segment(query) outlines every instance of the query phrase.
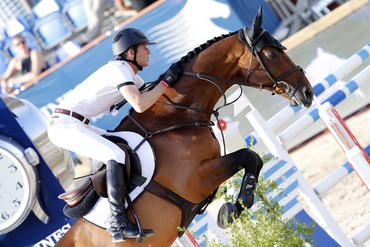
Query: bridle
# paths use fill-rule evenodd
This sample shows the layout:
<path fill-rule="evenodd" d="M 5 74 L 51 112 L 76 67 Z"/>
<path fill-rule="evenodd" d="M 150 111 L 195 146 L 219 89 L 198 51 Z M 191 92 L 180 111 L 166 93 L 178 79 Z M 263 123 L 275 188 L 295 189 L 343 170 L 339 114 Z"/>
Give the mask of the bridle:
<path fill-rule="evenodd" d="M 240 40 L 244 43 L 251 53 L 248 66 L 246 78 L 247 78 L 246 82 L 249 86 L 260 89 L 270 89 L 273 95 L 277 93 L 277 88 L 281 88 L 284 90 L 284 94 L 289 100 L 293 99 L 297 102 L 301 103 L 299 99 L 295 95 L 300 86 L 301 82 L 304 77 L 305 72 L 299 65 L 285 72 L 281 76 L 276 77 L 272 74 L 270 70 L 264 63 L 257 48 L 264 34 L 271 35 L 264 30 L 262 30 L 258 36 L 252 41 L 247 32 L 247 28 L 239 29 L 239 34 Z M 257 58 L 260 65 L 265 72 L 268 77 L 273 83 L 272 85 L 257 84 L 250 82 L 250 78 L 253 70 L 258 70 L 256 69 L 252 69 L 252 62 L 253 56 Z M 191 76 L 203 80 L 210 82 L 219 81 L 227 83 L 231 83 L 240 85 L 242 81 L 224 79 L 216 76 L 211 76 L 200 73 L 185 71 L 182 73 L 187 76 Z M 294 88 L 284 81 L 285 78 L 297 71 L 301 71 L 301 75 L 298 80 Z M 278 41 L 274 40 L 274 46 L 280 49 L 286 49 Z M 216 86 L 225 99 L 225 95 L 216 83 L 211 83 Z"/>
<path fill-rule="evenodd" d="M 244 28 L 239 31 L 241 41 L 245 44 L 253 55 L 257 58 L 260 65 L 270 79 L 274 84 L 271 86 L 261 85 L 260 88 L 268 88 L 272 89 L 274 95 L 276 93 L 276 89 L 279 85 L 283 85 L 284 90 L 284 94 L 290 99 L 294 98 L 296 101 L 300 101 L 294 96 L 297 91 L 303 78 L 305 73 L 303 69 L 299 66 L 285 72 L 277 78 L 272 74 L 270 70 L 263 62 L 257 48 L 258 44 L 261 40 L 262 36 L 265 34 L 269 35 L 266 30 L 262 30 L 260 34 L 252 41 L 248 35 L 247 28 Z M 282 80 L 297 71 L 301 71 L 301 75 L 296 84 L 294 88 Z M 251 55 L 247 72 L 247 84 L 251 75 L 251 69 L 252 57 Z M 275 46 L 281 49 L 285 49 L 277 40 Z"/>
<path fill-rule="evenodd" d="M 295 95 L 304 76 L 304 70 L 299 66 L 285 72 L 278 77 L 274 76 L 269 69 L 263 62 L 258 51 L 257 47 L 263 35 L 268 34 L 264 29 L 252 42 L 247 33 L 247 29 L 245 28 L 239 30 L 240 39 L 246 46 L 250 50 L 251 54 L 247 72 L 247 84 L 250 86 L 261 89 L 271 89 L 274 95 L 279 85 L 283 85 L 284 93 L 290 100 L 293 99 L 299 102 Z M 172 103 L 160 102 L 156 103 L 180 109 L 206 113 L 214 116 L 219 123 L 219 111 L 220 109 L 236 102 L 241 96 L 243 92 L 241 85 L 242 81 L 231 80 L 188 71 L 183 71 L 183 75 L 188 76 L 195 77 L 199 79 L 210 83 L 215 86 L 222 96 L 224 101 L 224 104 L 215 109 L 211 110 L 178 105 Z M 194 126 L 201 126 L 210 128 L 215 124 L 212 122 L 199 122 L 180 124 L 168 127 L 152 132 L 148 131 L 137 121 L 129 114 L 128 116 L 145 134 L 144 141 L 150 138 L 154 135 L 179 128 Z M 273 83 L 272 85 L 254 84 L 249 81 L 251 76 L 252 70 L 257 70 L 251 68 L 253 55 L 257 58 L 260 65 L 266 74 Z M 215 81 L 237 84 L 240 89 L 240 94 L 235 99 L 230 102 L 227 102 L 226 93 Z M 297 71 L 301 71 L 301 75 L 296 84 L 295 88 L 292 87 L 282 80 Z M 221 132 L 224 150 L 224 154 L 226 154 L 226 146 L 223 132 L 221 129 Z M 278 48 L 282 49 L 281 43 Z"/>

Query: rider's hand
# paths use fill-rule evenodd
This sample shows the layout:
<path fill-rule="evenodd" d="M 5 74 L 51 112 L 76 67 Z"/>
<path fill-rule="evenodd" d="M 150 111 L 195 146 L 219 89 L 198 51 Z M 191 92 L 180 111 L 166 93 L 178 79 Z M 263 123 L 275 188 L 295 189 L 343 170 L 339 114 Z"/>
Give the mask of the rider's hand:
<path fill-rule="evenodd" d="M 179 77 L 183 70 L 179 63 L 173 63 L 170 67 L 164 74 L 161 80 L 161 84 L 162 83 L 168 87 L 172 87 L 174 84 L 179 78 Z"/>

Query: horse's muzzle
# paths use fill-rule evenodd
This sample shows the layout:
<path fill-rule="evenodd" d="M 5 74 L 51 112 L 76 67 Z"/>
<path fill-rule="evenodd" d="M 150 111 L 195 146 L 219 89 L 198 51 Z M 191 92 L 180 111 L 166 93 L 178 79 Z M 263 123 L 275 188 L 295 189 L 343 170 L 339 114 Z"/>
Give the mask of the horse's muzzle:
<path fill-rule="evenodd" d="M 299 90 L 289 99 L 291 106 L 296 106 L 300 105 L 305 108 L 309 108 L 312 105 L 314 93 L 312 88 L 311 87 L 303 86 L 301 90 Z"/>

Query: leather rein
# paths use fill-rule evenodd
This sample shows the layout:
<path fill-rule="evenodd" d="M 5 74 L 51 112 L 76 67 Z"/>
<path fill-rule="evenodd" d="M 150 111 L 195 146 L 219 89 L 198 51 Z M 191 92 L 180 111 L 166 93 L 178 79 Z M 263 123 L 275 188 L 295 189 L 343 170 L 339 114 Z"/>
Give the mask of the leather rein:
<path fill-rule="evenodd" d="M 263 62 L 258 51 L 257 52 L 256 46 L 266 32 L 264 29 L 252 42 L 247 33 L 247 28 L 242 28 L 242 36 L 240 39 L 247 47 L 251 52 L 247 73 L 247 84 L 252 87 L 260 89 L 272 89 L 274 95 L 276 92 L 276 88 L 280 85 L 284 85 L 284 94 L 289 97 L 289 100 L 293 98 L 297 101 L 299 100 L 294 96 L 298 89 L 304 75 L 303 69 L 299 66 L 285 72 L 280 77 L 275 77 Z M 211 110 L 178 105 L 170 103 L 160 102 L 156 102 L 159 104 L 170 106 L 178 109 L 189 110 L 211 114 L 215 117 L 217 122 L 219 121 L 219 111 L 220 109 L 236 102 L 241 96 L 243 92 L 241 85 L 242 81 L 231 80 L 188 71 L 183 71 L 183 75 L 197 78 L 210 83 L 217 88 L 223 97 L 224 103 L 220 107 Z M 213 121 L 203 122 L 198 122 L 178 124 L 161 129 L 154 132 L 149 131 L 129 114 L 128 116 L 145 134 L 144 138 L 133 151 L 135 151 L 147 140 L 153 136 L 161 133 L 180 128 L 196 126 L 197 127 L 207 127 L 212 131 L 211 127 L 215 125 Z M 274 83 L 271 85 L 255 84 L 248 82 L 251 76 L 251 72 L 256 69 L 251 69 L 253 56 L 257 58 L 260 65 L 270 79 Z M 226 92 L 221 89 L 221 87 L 214 81 L 220 81 L 220 82 L 237 84 L 240 89 L 240 94 L 232 102 L 227 102 L 226 96 Z M 300 70 L 301 75 L 296 84 L 295 89 L 282 80 L 295 72 Z M 224 135 L 222 129 L 221 131 L 224 153 L 226 156 L 226 148 Z"/>

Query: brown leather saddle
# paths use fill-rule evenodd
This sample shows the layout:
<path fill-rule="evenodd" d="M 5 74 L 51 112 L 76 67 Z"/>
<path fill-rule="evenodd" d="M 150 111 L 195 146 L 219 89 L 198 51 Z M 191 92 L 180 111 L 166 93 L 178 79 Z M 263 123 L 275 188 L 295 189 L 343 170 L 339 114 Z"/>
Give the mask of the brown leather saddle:
<path fill-rule="evenodd" d="M 63 200 L 71 207 L 73 207 L 81 203 L 88 194 L 94 189 L 97 194 L 102 197 L 107 197 L 106 178 L 106 166 L 104 165 L 100 168 L 79 186 L 72 190 L 68 192 L 63 193 L 57 197 Z M 126 154 L 126 160 L 125 165 L 127 174 L 129 174 L 129 181 L 132 181 L 131 177 L 132 173 L 137 174 L 141 174 L 141 165 L 140 160 L 137 155 L 127 143 L 126 141 L 118 137 L 112 136 L 104 136 L 108 139 L 112 141 L 122 149 Z M 134 180 L 135 184 L 130 185 L 129 192 L 133 189 L 133 185 L 137 186 L 141 184 Z"/>
<path fill-rule="evenodd" d="M 106 190 L 106 170 L 105 166 L 103 166 L 88 179 L 86 179 L 84 183 L 72 190 L 68 192 L 62 193 L 62 194 L 58 196 L 58 198 L 63 200 L 71 207 L 73 207 L 79 204 L 87 196 L 89 192 L 94 189 L 98 195 L 103 197 L 107 197 Z"/>

